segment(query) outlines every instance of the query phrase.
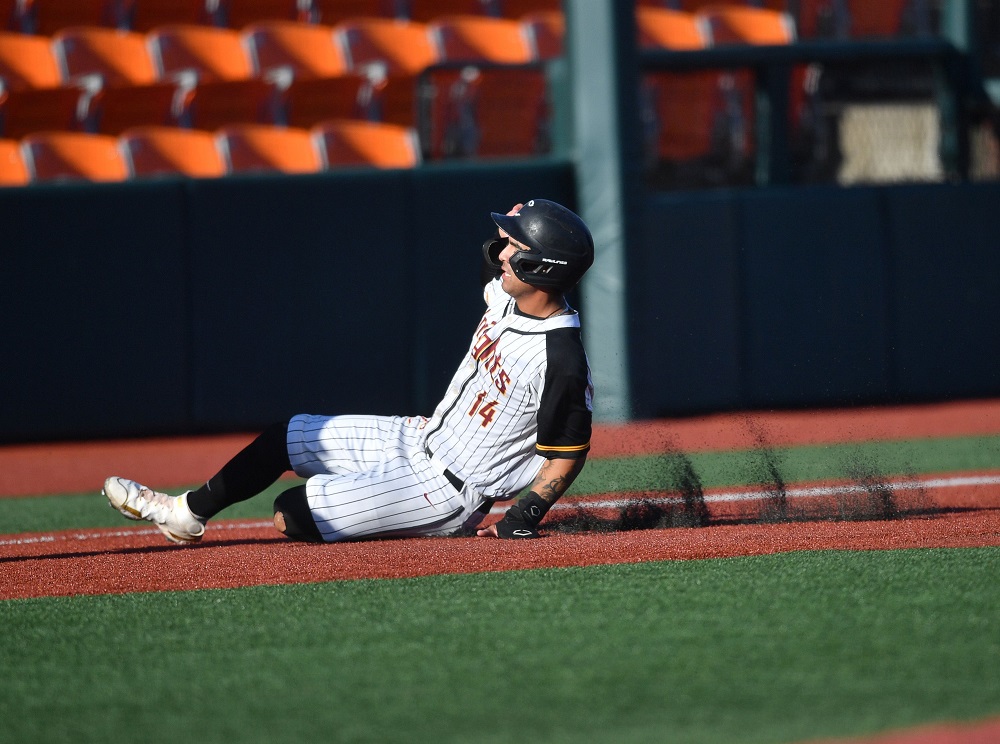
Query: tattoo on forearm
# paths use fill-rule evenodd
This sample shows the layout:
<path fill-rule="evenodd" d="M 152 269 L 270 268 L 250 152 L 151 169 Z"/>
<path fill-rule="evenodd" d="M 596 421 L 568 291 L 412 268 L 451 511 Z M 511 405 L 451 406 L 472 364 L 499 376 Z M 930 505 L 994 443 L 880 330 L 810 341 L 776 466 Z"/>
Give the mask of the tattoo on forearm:
<path fill-rule="evenodd" d="M 584 457 L 571 462 L 571 466 L 568 473 L 553 474 L 553 470 L 563 469 L 567 461 L 549 460 L 543 464 L 531 488 L 535 492 L 543 499 L 552 504 L 566 492 L 578 473 L 582 470 L 584 463 Z"/>

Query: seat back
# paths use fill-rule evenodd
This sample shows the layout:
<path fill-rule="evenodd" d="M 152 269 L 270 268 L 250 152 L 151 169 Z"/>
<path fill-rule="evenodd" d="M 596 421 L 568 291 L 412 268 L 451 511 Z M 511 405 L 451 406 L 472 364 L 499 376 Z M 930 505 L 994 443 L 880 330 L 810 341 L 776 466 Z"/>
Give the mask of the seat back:
<path fill-rule="evenodd" d="M 490 17 L 499 15 L 499 0 L 408 0 L 408 17 L 419 22 L 431 22 L 446 16 L 461 15 L 473 15 Z"/>
<path fill-rule="evenodd" d="M 639 48 L 651 49 L 692 50 L 705 48 L 709 43 L 706 24 L 694 14 L 670 9 L 642 6 L 636 8 L 635 15 Z"/>
<path fill-rule="evenodd" d="M 280 96 L 277 86 L 263 78 L 251 78 L 244 80 L 228 80 L 201 82 L 187 93 L 177 116 L 182 126 L 210 130 L 233 124 L 273 124 L 278 121 Z"/>
<path fill-rule="evenodd" d="M 402 18 L 407 18 L 405 0 L 309 0 L 309 20 L 314 23 L 334 25 L 347 21 L 364 18 L 381 18 L 385 19 Z"/>
<path fill-rule="evenodd" d="M 250 26 L 243 32 L 256 72 L 260 74 L 282 69 L 288 70 L 295 79 L 331 77 L 347 72 L 347 65 L 342 52 L 336 40 L 333 26 L 274 21 Z"/>
<path fill-rule="evenodd" d="M 520 22 L 514 20 L 466 15 L 442 18 L 428 24 L 428 30 L 435 42 L 442 61 L 467 62 L 487 61 L 492 63 L 519 64 L 530 62 L 533 58 L 533 53 Z"/>
<path fill-rule="evenodd" d="M 163 26 L 149 33 L 150 46 L 161 77 L 187 71 L 195 72 L 199 80 L 240 80 L 252 77 L 253 70 L 249 54 L 245 48 L 240 33 L 232 29 L 193 25 Z"/>
<path fill-rule="evenodd" d="M 9 32 L 0 32 L 0 78 L 7 89 L 14 89 L 55 87 L 62 84 L 62 75 L 49 37 Z"/>
<path fill-rule="evenodd" d="M 553 13 L 561 13 L 563 9 L 562 0 L 498 0 L 500 17 L 523 20 L 528 16 Z"/>
<path fill-rule="evenodd" d="M 174 126 L 181 112 L 177 110 L 184 91 L 171 82 L 157 82 L 141 85 L 110 86 L 103 88 L 90 100 L 85 126 L 88 131 L 117 135 L 128 129 L 143 126 Z"/>
<path fill-rule="evenodd" d="M 80 107 L 82 91 L 74 86 L 65 87 L 12 90 L 0 94 L 0 136 L 8 138 L 19 138 L 31 133 L 47 130 L 57 130 L 70 131 L 82 129 Z"/>
<path fill-rule="evenodd" d="M 733 44 L 782 45 L 793 43 L 796 38 L 795 26 L 789 14 L 765 8 L 735 6 L 735 5 L 709 5 L 698 11 L 697 15 L 707 23 L 711 42 L 715 45 Z"/>
<path fill-rule="evenodd" d="M 17 186 L 29 183 L 30 177 L 21 155 L 20 141 L 12 139 L 0 139 L 0 186 Z"/>
<path fill-rule="evenodd" d="M 253 24 L 272 21 L 294 21 L 305 20 L 305 16 L 300 9 L 300 0 L 221 0 L 216 20 L 217 24 L 236 29 L 241 29 Z"/>
<path fill-rule="evenodd" d="M 678 163 L 702 161 L 713 156 L 716 144 L 713 138 L 713 131 L 723 105 L 720 90 L 721 73 L 714 71 L 699 71 L 687 73 L 650 72 L 643 75 L 640 97 L 643 117 L 648 129 L 645 146 L 649 159 Z M 642 5 L 636 8 L 637 41 L 640 47 L 646 49 L 692 50 L 706 48 L 709 44 L 706 25 L 694 13 Z"/>
<path fill-rule="evenodd" d="M 419 165 L 421 158 L 416 132 L 411 128 L 386 123 L 352 120 L 334 120 L 320 123 L 313 128 L 327 167 L 348 166 L 369 166 L 379 168 L 411 168 Z"/>
<path fill-rule="evenodd" d="M 26 10 L 22 18 L 22 27 L 34 34 L 50 36 L 63 29 L 79 26 L 100 26 L 112 28 L 118 25 L 120 8 L 117 0 L 31 0 L 21 4 Z"/>
<path fill-rule="evenodd" d="M 123 12 L 124 26 L 132 30 L 146 33 L 158 27 L 169 25 L 187 25 L 212 24 L 214 20 L 214 10 L 219 4 L 213 0 L 122 0 L 124 8 Z"/>
<path fill-rule="evenodd" d="M 106 85 L 133 85 L 157 82 L 156 68 L 146 44 L 146 36 L 142 33 L 94 27 L 76 27 L 56 33 L 53 38 L 53 48 L 69 78 L 91 74 L 100 74 Z"/>
<path fill-rule="evenodd" d="M 5 31 L 22 31 L 22 10 L 20 0 L 0 0 L 0 30 Z"/>
<path fill-rule="evenodd" d="M 124 181 L 128 174 L 124 159 L 119 149 L 118 139 L 114 136 L 76 132 L 39 132 L 22 139 L 22 152 L 32 180 L 37 181 L 63 180 Z"/>
<path fill-rule="evenodd" d="M 878 2 L 847 0 L 847 6 L 850 23 L 850 36 L 855 37 L 891 37 L 905 34 L 926 33 L 929 28 L 929 17 L 917 17 L 917 11 L 927 12 L 927 3 L 914 3 L 910 0 L 882 0 Z M 915 11 L 912 18 L 907 18 L 907 13 L 912 7 Z"/>
<path fill-rule="evenodd" d="M 218 147 L 214 133 L 204 131 L 167 127 L 142 127 L 126 130 L 119 137 L 130 174 L 135 177 L 175 174 L 196 177 L 219 177 L 226 174 L 226 164 Z"/>
<path fill-rule="evenodd" d="M 282 106 L 284 124 L 295 127 L 310 127 L 324 120 L 344 118 L 357 119 L 374 118 L 372 84 L 367 76 L 353 73 L 345 73 L 334 77 L 294 79 L 283 93 Z"/>
<path fill-rule="evenodd" d="M 425 24 L 411 21 L 382 19 L 363 19 L 342 23 L 337 28 L 337 34 L 349 68 L 357 70 L 376 63 L 382 63 L 389 73 L 418 73 L 439 60 L 439 56 Z"/>
<path fill-rule="evenodd" d="M 219 143 L 230 172 L 267 171 L 289 173 L 312 173 L 322 169 L 321 157 L 309 130 L 261 125 L 245 125 L 224 128 L 219 131 Z"/>

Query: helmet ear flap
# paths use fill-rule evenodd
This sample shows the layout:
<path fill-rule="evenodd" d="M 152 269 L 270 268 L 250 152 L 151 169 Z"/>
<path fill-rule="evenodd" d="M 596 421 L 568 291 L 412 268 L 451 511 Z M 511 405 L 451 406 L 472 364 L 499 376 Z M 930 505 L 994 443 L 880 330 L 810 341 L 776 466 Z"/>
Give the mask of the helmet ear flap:
<path fill-rule="evenodd" d="M 493 237 L 484 242 L 483 247 L 483 254 L 486 261 L 490 266 L 499 269 L 502 265 L 498 255 L 508 246 L 508 238 L 504 237 Z"/>

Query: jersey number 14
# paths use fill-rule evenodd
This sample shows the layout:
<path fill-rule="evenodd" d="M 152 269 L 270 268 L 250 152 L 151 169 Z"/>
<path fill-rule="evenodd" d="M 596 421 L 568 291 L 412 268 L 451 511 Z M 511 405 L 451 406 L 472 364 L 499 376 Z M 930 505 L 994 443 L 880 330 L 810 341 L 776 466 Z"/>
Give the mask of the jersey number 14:
<path fill-rule="evenodd" d="M 487 393 L 484 391 L 478 394 L 472 406 L 467 414 L 472 417 L 478 414 L 482 419 L 481 426 L 485 428 L 491 423 L 496 413 L 496 408 L 498 404 L 497 400 L 486 401 Z"/>

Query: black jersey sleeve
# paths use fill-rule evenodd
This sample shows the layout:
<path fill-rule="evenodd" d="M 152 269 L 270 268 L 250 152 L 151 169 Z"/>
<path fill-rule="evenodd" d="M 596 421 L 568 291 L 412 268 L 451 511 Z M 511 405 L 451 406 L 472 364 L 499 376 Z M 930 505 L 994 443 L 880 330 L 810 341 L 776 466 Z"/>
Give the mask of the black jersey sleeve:
<path fill-rule="evenodd" d="M 539 406 L 536 453 L 547 458 L 579 458 L 589 452 L 592 427 L 592 391 L 589 368 L 579 328 L 562 328 L 546 333 L 546 361 L 545 381 Z"/>

